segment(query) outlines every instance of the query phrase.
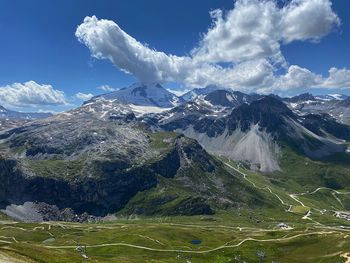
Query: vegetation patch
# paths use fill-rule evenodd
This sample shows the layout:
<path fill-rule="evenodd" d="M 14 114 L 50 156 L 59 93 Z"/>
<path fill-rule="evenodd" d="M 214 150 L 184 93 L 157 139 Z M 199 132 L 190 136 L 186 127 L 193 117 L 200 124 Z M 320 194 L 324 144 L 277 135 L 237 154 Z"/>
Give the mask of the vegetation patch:
<path fill-rule="evenodd" d="M 29 167 L 35 174 L 43 177 L 70 178 L 80 175 L 84 167 L 86 159 L 82 158 L 77 160 L 57 160 L 53 159 L 49 160 L 27 160 Z"/>
<path fill-rule="evenodd" d="M 310 208 L 309 207 L 305 207 L 300 205 L 298 207 L 298 205 L 296 206 L 292 206 L 291 210 L 290 211 L 297 214 L 303 215 L 307 214 L 310 210 Z"/>

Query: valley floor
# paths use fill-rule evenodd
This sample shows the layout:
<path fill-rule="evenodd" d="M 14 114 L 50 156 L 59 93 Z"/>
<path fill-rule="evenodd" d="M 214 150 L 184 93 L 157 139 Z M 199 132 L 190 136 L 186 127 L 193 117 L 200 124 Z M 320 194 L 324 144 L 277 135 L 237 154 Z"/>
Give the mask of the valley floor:
<path fill-rule="evenodd" d="M 187 218 L 179 219 L 180 223 L 171 222 L 159 222 L 144 220 L 137 220 L 121 223 L 95 224 L 50 223 L 36 224 L 29 224 L 2 222 L 0 232 L 0 262 L 127 262 L 344 262 L 349 259 L 350 247 L 350 228 L 330 227 L 326 228 L 314 225 L 298 226 L 293 229 L 285 230 L 274 227 L 266 228 L 242 227 L 235 227 L 228 224 L 222 225 L 212 222 L 196 222 L 191 225 Z"/>
<path fill-rule="evenodd" d="M 14 222 L 4 217 L 0 223 L 0 263 L 7 262 L 130 262 L 215 262 L 333 262 L 350 262 L 350 221 L 339 213 L 345 199 L 349 193 L 345 191 L 337 191 L 327 188 L 318 188 L 313 191 L 298 193 L 289 193 L 265 181 L 263 177 L 243 169 L 235 163 L 225 162 L 226 166 L 240 175 L 249 184 L 273 197 L 281 207 L 257 210 L 219 211 L 213 216 L 171 217 L 120 219 L 113 222 L 82 224 L 61 222 L 23 223 Z M 316 202 L 320 193 L 327 202 L 323 203 Z"/>

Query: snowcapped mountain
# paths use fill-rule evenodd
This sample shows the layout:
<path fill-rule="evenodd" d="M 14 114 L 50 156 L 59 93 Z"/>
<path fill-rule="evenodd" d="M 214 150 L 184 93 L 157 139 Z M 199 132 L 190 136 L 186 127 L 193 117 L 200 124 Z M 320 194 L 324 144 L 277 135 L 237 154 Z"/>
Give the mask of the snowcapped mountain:
<path fill-rule="evenodd" d="M 248 104 L 261 97 L 256 95 L 248 95 L 240 92 L 228 90 L 215 90 L 205 95 L 198 95 L 191 100 L 169 110 L 158 114 L 142 116 L 150 123 L 170 123 L 169 125 L 176 128 L 176 124 L 184 127 L 190 123 L 194 123 L 198 120 L 206 117 L 211 118 L 219 118 L 229 114 L 233 111 L 232 110 L 245 103 Z"/>
<path fill-rule="evenodd" d="M 289 98 L 284 98 L 284 101 L 292 103 L 303 103 L 320 102 L 325 101 L 323 102 L 336 101 L 341 101 L 347 99 L 349 96 L 342 94 L 335 94 L 319 95 L 315 95 L 315 96 L 310 93 L 305 93 Z"/>
<path fill-rule="evenodd" d="M 292 97 L 288 98 L 284 98 L 284 101 L 292 103 L 297 103 L 310 101 L 313 102 L 311 101 L 316 101 L 317 99 L 310 93 L 305 93 Z"/>
<path fill-rule="evenodd" d="M 52 116 L 52 114 L 50 113 L 37 113 L 33 112 L 31 113 L 21 112 L 9 110 L 0 105 L 0 119 L 23 119 L 28 120 L 37 119 L 41 119 L 46 118 Z"/>
<path fill-rule="evenodd" d="M 332 100 L 339 100 L 339 101 L 347 99 L 349 96 L 342 94 L 328 94 L 326 95 L 317 95 L 315 98 L 319 100 L 329 101 Z"/>
<path fill-rule="evenodd" d="M 243 104 L 244 103 L 250 103 L 257 98 L 253 97 L 255 96 L 251 96 L 238 91 L 222 90 L 218 90 L 211 92 L 204 97 L 204 99 L 214 105 L 233 108 L 237 107 Z"/>
<path fill-rule="evenodd" d="M 185 101 L 174 94 L 170 92 L 163 88 L 160 84 L 154 83 L 136 83 L 128 87 L 109 93 L 97 96 L 91 99 L 93 101 L 97 99 L 110 100 L 117 100 L 126 104 L 145 107 L 171 108 L 180 104 Z"/>
<path fill-rule="evenodd" d="M 209 85 L 204 88 L 196 88 L 182 95 L 181 98 L 186 101 L 190 101 L 197 97 L 197 96 L 204 95 L 204 96 L 214 91 L 221 90 L 226 90 L 225 88 L 219 87 L 215 85 Z"/>
<path fill-rule="evenodd" d="M 338 152 L 343 152 L 345 148 L 343 140 L 350 140 L 350 128 L 336 121 L 345 120 L 350 113 L 348 105 L 348 99 L 341 101 L 337 100 L 325 101 L 307 93 L 290 98 L 283 99 L 275 95 L 265 96 L 255 94 L 251 95 L 236 91 L 216 89 L 218 87 L 207 87 L 206 91 L 187 102 L 168 91 L 158 84 L 145 84 L 139 83 L 123 89 L 95 97 L 77 109 L 54 117 L 57 122 L 66 121 L 83 116 L 85 123 L 92 117 L 100 122 L 119 121 L 126 123 L 140 122 L 146 123 L 151 130 L 175 131 L 197 140 L 205 150 L 215 155 L 222 155 L 232 159 L 250 163 L 253 168 L 265 172 L 269 172 L 279 170 L 278 155 L 283 145 L 287 144 L 306 155 L 313 158 L 320 158 Z M 209 93 L 209 89 L 215 89 Z"/>
<path fill-rule="evenodd" d="M 284 98 L 283 101 L 287 104 L 289 108 L 293 110 L 299 114 L 327 114 L 338 120 L 340 123 L 350 124 L 350 109 L 349 96 L 341 94 L 317 95 L 315 96 L 309 93 L 305 93 L 289 98 Z"/>
<path fill-rule="evenodd" d="M 232 108 L 217 107 L 201 97 L 173 109 L 169 112 L 160 114 L 152 119 L 152 124 L 169 131 L 174 131 L 182 133 L 186 136 L 195 139 L 210 153 L 249 163 L 251 168 L 266 172 L 272 172 L 280 169 L 278 160 L 281 147 L 286 145 L 312 158 L 322 158 L 337 152 L 345 152 L 346 146 L 343 140 L 350 140 L 350 128 L 337 122 L 328 115 L 305 114 L 300 115 L 288 108 L 282 100 L 274 96 L 266 96 L 249 102 L 249 97 L 241 96 L 248 101 Z M 218 95 L 214 93 L 210 98 L 219 98 L 216 102 L 222 105 L 230 102 L 233 97 L 226 98 L 227 93 Z"/>

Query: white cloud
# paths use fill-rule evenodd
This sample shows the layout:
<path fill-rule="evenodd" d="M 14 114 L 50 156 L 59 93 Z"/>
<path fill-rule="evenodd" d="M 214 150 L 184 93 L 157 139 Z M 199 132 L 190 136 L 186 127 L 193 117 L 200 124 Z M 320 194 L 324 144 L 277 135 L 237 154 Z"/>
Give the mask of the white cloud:
<path fill-rule="evenodd" d="M 90 100 L 93 96 L 94 98 L 94 95 L 90 93 L 88 94 L 80 92 L 79 92 L 75 95 L 76 97 L 77 98 L 84 101 Z"/>
<path fill-rule="evenodd" d="M 340 20 L 336 14 L 332 10 L 332 3 L 327 0 L 294 0 L 282 10 L 282 19 L 281 23 L 282 35 L 285 42 L 291 42 L 297 40 L 306 40 L 311 39 L 317 41 L 321 38 L 326 35 L 336 26 L 340 26 Z"/>
<path fill-rule="evenodd" d="M 203 36 L 198 45 L 192 50 L 188 56 L 176 56 L 152 49 L 146 44 L 141 43 L 121 29 L 115 22 L 103 19 L 99 20 L 94 16 L 85 18 L 83 23 L 79 25 L 75 33 L 78 40 L 89 48 L 93 57 L 99 59 L 108 59 L 117 67 L 123 71 L 133 75 L 143 82 L 177 82 L 191 88 L 196 87 L 203 87 L 210 84 L 228 87 L 238 90 L 247 91 L 270 91 L 315 87 L 331 87 L 344 83 L 350 87 L 347 81 L 350 74 L 347 69 L 339 70 L 330 69 L 330 76 L 326 79 L 304 68 L 295 65 L 289 66 L 281 51 L 281 46 L 294 41 L 309 41 L 316 42 L 340 24 L 340 20 L 332 9 L 330 0 L 292 0 L 282 7 L 277 6 L 277 1 L 269 0 L 237 0 L 233 9 L 225 13 L 220 10 L 212 11 L 213 24 Z M 277 72 L 282 69 L 288 71 L 281 77 Z M 340 84 L 339 78 L 344 79 Z"/>
<path fill-rule="evenodd" d="M 117 89 L 114 88 L 109 86 L 110 85 L 102 85 L 98 87 L 97 88 L 97 89 L 108 92 L 116 91 Z"/>
<path fill-rule="evenodd" d="M 296 65 L 291 65 L 287 70 L 286 74 L 279 76 L 274 76 L 273 85 L 260 88 L 257 92 L 266 93 L 279 92 L 295 90 L 299 90 L 311 88 L 341 89 L 350 89 L 350 70 L 346 69 L 342 69 L 332 68 L 329 71 L 329 75 L 326 77 L 316 74 L 305 68 L 302 68 Z"/>
<path fill-rule="evenodd" d="M 203 37 L 198 47 L 192 51 L 193 56 L 198 60 L 216 63 L 219 62 L 238 62 L 269 57 L 273 57 L 279 61 L 284 61 L 281 54 L 279 41 L 281 38 L 280 26 L 281 14 L 274 1 L 242 0 L 237 0 L 234 8 L 225 14 L 220 10 L 215 10 L 210 13 L 214 20 L 214 24 Z"/>
<path fill-rule="evenodd" d="M 83 24 L 78 27 L 76 34 L 79 40 L 88 46 L 94 57 L 99 58 L 108 58 L 118 67 L 124 71 L 132 74 L 143 82 L 153 81 L 160 82 L 172 81 L 182 83 L 191 87 L 200 87 L 211 84 L 234 86 L 250 85 L 258 80 L 262 83 L 265 82 L 264 77 L 270 77 L 272 67 L 266 59 L 257 60 L 238 63 L 234 66 L 226 68 L 217 65 L 199 61 L 190 57 L 181 57 L 170 55 L 153 50 L 137 41 L 119 28 L 119 26 L 112 21 L 106 20 L 99 20 L 95 17 L 86 17 Z"/>
<path fill-rule="evenodd" d="M 239 63 L 232 67 L 228 67 L 224 68 L 217 65 L 215 66 L 207 64 L 199 68 L 193 68 L 185 80 L 186 84 L 191 87 L 204 87 L 208 85 L 215 85 L 223 87 L 230 87 L 234 89 L 249 92 L 253 91 L 256 87 L 261 87 L 272 84 L 274 68 L 266 59 L 260 59 L 258 60 L 253 60 Z"/>
<path fill-rule="evenodd" d="M 84 19 L 84 23 L 79 26 L 76 31 L 77 38 L 83 43 L 89 47 L 93 57 L 100 59 L 110 59 L 117 67 L 126 72 L 134 75 L 143 82 L 152 81 L 169 81 L 173 78 L 170 76 L 176 75 L 176 65 L 186 58 L 182 58 L 169 55 L 169 56 L 164 53 L 153 50 L 142 44 L 122 30 L 117 24 L 112 21 L 103 19 L 99 20 L 95 16 L 91 17 L 87 17 Z"/>
<path fill-rule="evenodd" d="M 34 81 L 29 81 L 24 83 L 15 83 L 6 86 L 0 87 L 0 104 L 11 107 L 15 107 L 50 106 L 67 105 L 68 103 L 66 99 L 63 91 L 56 90 L 50 85 L 43 84 L 39 84 Z"/>
<path fill-rule="evenodd" d="M 326 0 L 292 0 L 289 4 L 282 8 L 278 8 L 275 1 L 243 0 L 237 0 L 234 9 L 229 11 L 226 15 L 220 10 L 215 10 L 210 13 L 215 21 L 213 25 L 204 36 L 198 47 L 192 51 L 195 58 L 207 62 L 236 62 L 269 57 L 276 63 L 284 63 L 285 61 L 280 49 L 280 43 L 287 43 L 298 40 L 318 40 L 329 33 L 334 27 L 339 25 L 340 21 L 338 17 L 332 10 L 330 1 Z"/>
<path fill-rule="evenodd" d="M 269 93 L 278 91 L 282 91 L 295 90 L 304 88 L 315 87 L 321 84 L 323 80 L 322 76 L 314 74 L 309 70 L 305 68 L 302 68 L 296 65 L 291 65 L 288 69 L 285 75 L 277 76 L 279 77 L 274 77 L 273 85 L 260 89 L 259 92 L 265 93 Z"/>
<path fill-rule="evenodd" d="M 350 88 L 350 70 L 348 69 L 342 68 L 344 69 L 338 69 L 334 67 L 329 70 L 329 77 L 323 82 L 323 86 L 325 87 L 332 88 Z"/>

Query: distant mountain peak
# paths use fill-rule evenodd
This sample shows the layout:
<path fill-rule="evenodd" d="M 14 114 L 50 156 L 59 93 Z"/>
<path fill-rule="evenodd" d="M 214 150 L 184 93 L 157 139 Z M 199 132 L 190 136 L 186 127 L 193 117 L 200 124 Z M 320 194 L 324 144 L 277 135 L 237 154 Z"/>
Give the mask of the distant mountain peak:
<path fill-rule="evenodd" d="M 194 99 L 196 97 L 202 95 L 204 96 L 207 95 L 212 92 L 218 90 L 228 90 L 228 89 L 214 85 L 209 85 L 203 88 L 197 88 L 193 89 L 190 91 L 182 95 L 181 98 L 186 101 L 190 101 Z"/>
<path fill-rule="evenodd" d="M 285 98 L 285 101 L 294 103 L 304 101 L 314 101 L 317 99 L 310 93 L 302 93 L 302 94 L 289 98 Z"/>
<path fill-rule="evenodd" d="M 320 100 L 327 101 L 336 100 L 340 101 L 344 100 L 348 98 L 348 96 L 343 94 L 328 94 L 326 95 L 317 95 L 316 98 Z"/>
<path fill-rule="evenodd" d="M 184 101 L 178 97 L 164 88 L 158 83 L 135 83 L 130 86 L 122 89 L 105 94 L 100 95 L 93 98 L 92 100 L 100 99 L 111 100 L 119 100 L 119 101 L 127 104 L 131 104 L 139 106 L 148 106 L 164 108 L 171 108 L 180 104 Z"/>
<path fill-rule="evenodd" d="M 41 119 L 46 118 L 52 116 L 52 114 L 51 113 L 31 112 L 20 112 L 7 109 L 4 107 L 0 105 L 0 119 L 20 119 L 24 120 Z"/>
<path fill-rule="evenodd" d="M 241 92 L 236 91 L 224 90 L 216 90 L 211 92 L 204 97 L 204 99 L 210 102 L 211 104 L 219 106 L 226 107 L 234 108 L 239 106 L 243 104 L 244 103 L 248 103 L 252 102 L 250 96 Z"/>

